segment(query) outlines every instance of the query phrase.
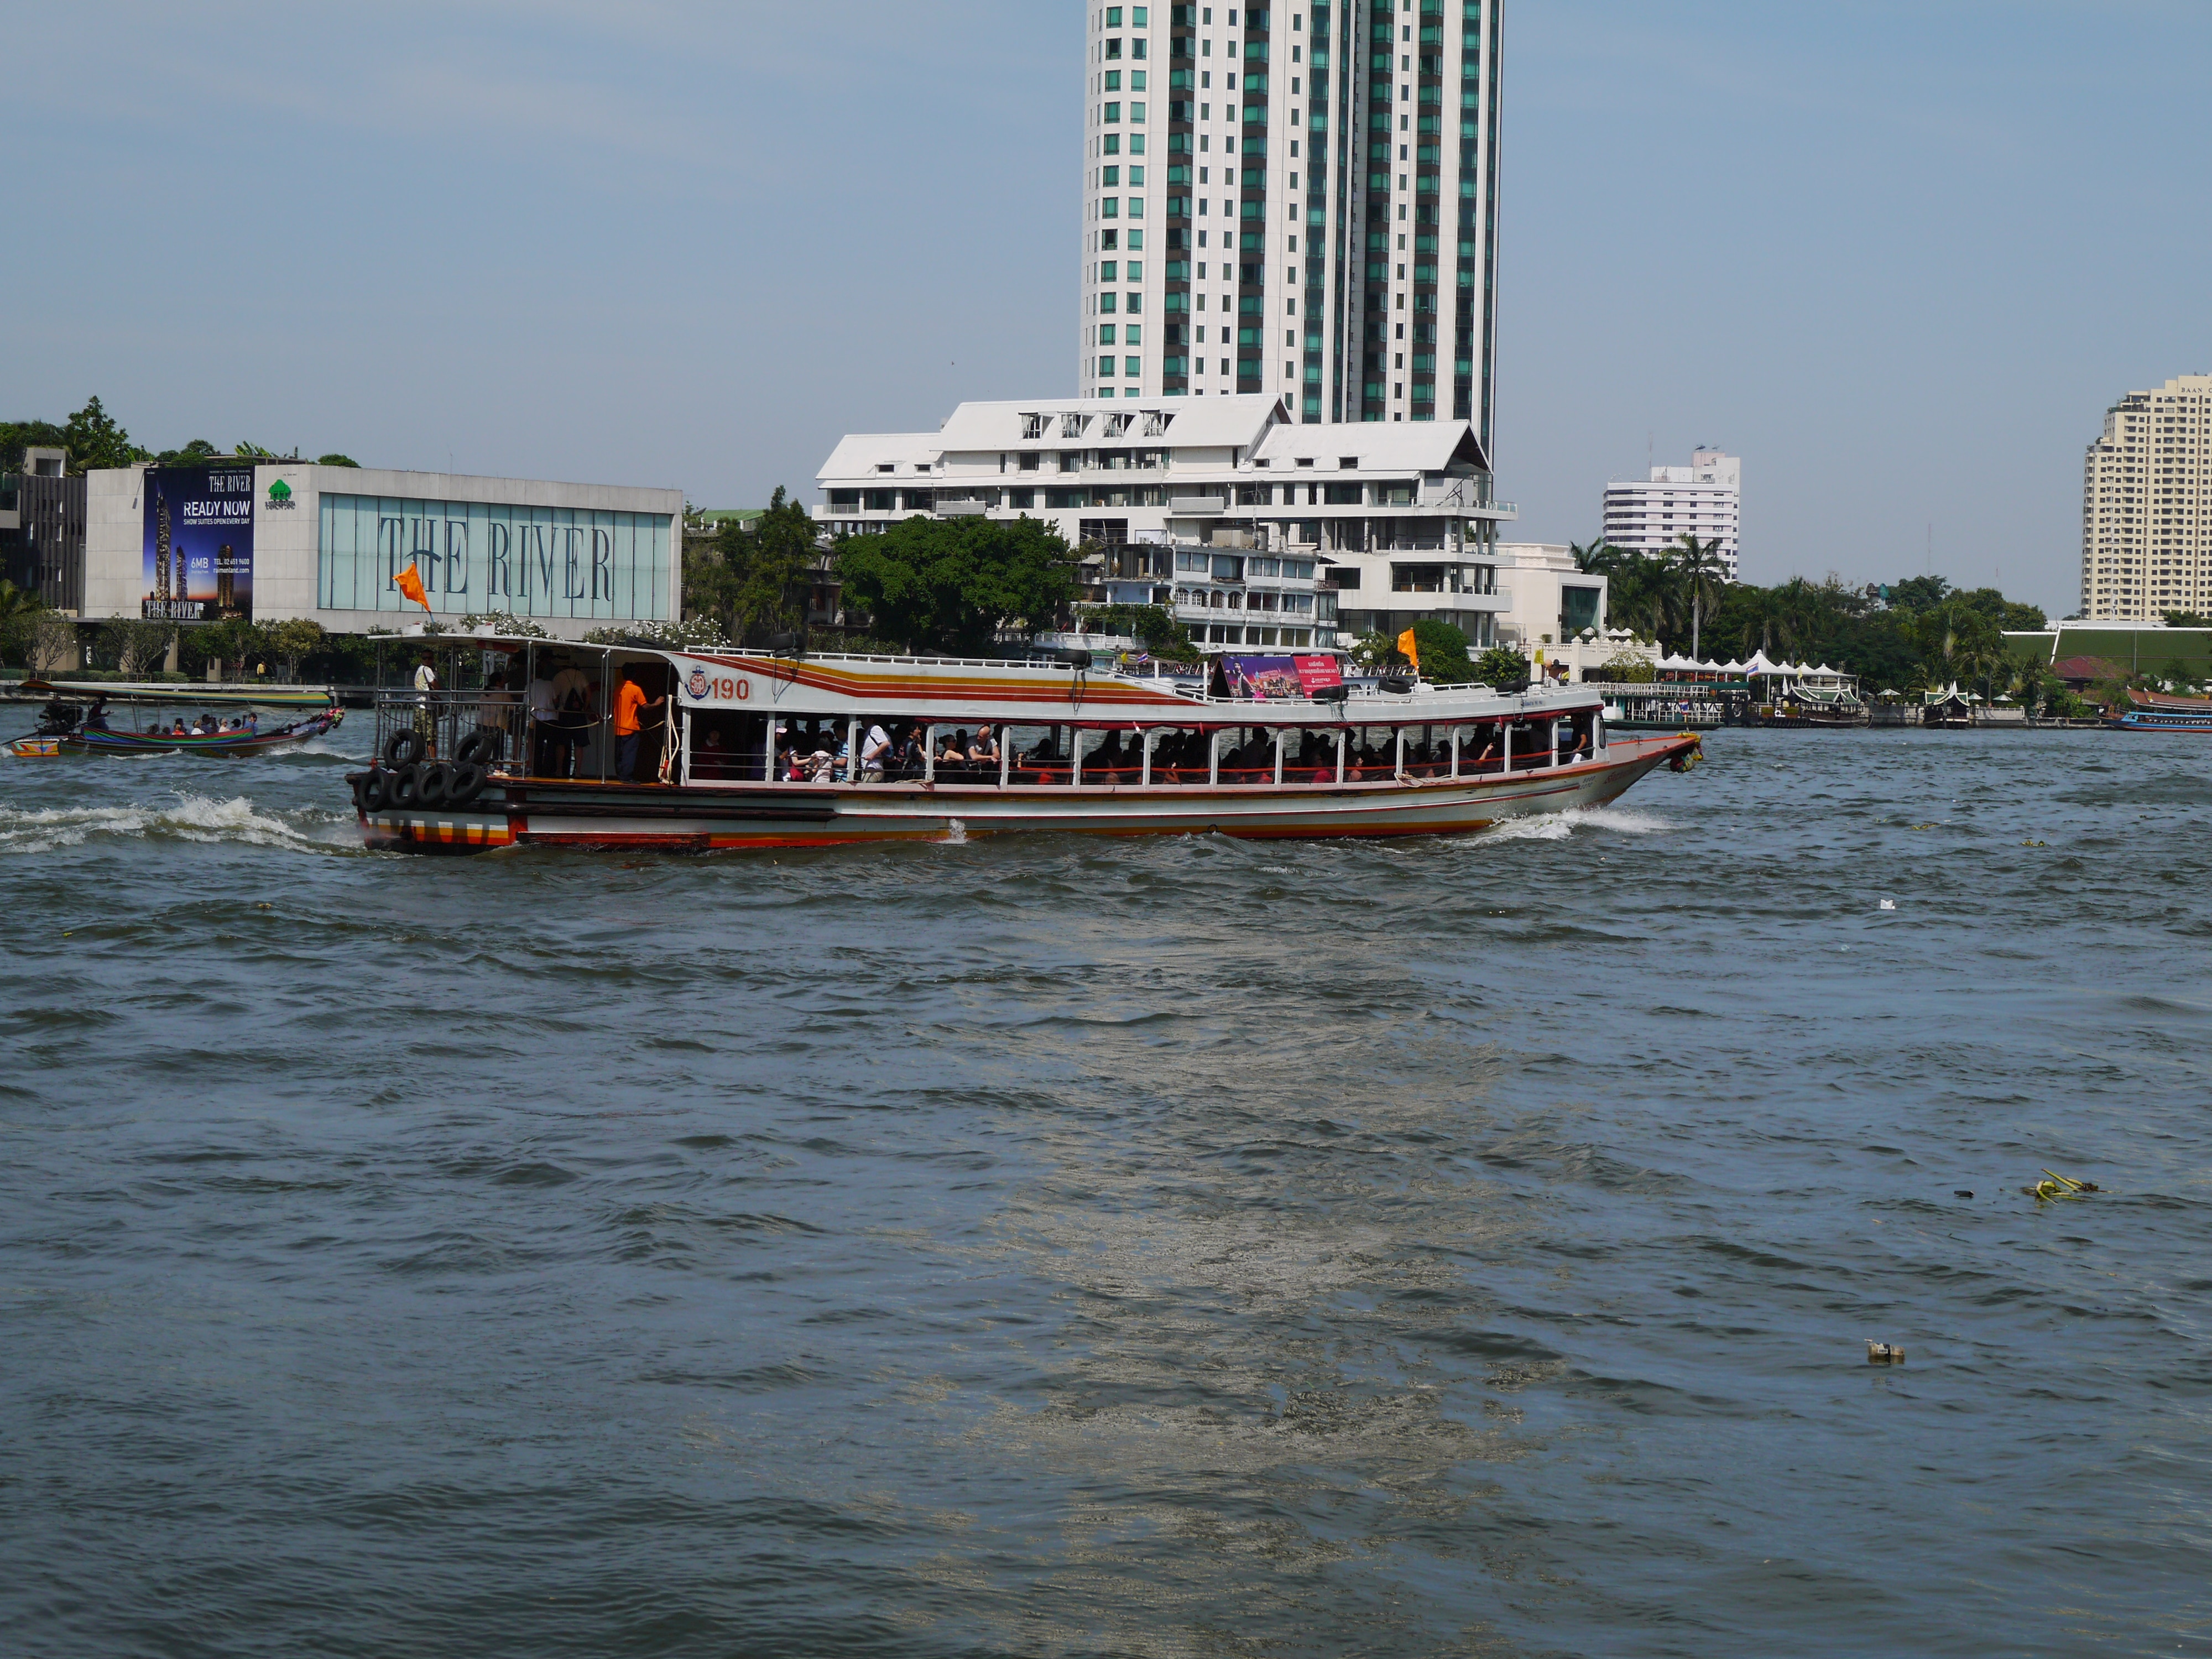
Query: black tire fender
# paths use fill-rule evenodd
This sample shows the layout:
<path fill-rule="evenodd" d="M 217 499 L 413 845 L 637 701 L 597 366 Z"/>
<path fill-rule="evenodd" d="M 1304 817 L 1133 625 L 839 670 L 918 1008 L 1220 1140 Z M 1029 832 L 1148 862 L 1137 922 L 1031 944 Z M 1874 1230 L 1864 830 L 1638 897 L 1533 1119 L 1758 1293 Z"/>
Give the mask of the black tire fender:
<path fill-rule="evenodd" d="M 423 808 L 437 808 L 449 804 L 449 788 L 453 770 L 447 763 L 440 763 L 419 767 L 416 790 L 416 800 Z"/>
<path fill-rule="evenodd" d="M 395 731 L 386 740 L 382 757 L 386 766 L 396 772 L 413 766 L 422 759 L 424 745 L 421 734 L 410 728 Z"/>
<path fill-rule="evenodd" d="M 362 811 L 366 814 L 372 815 L 382 811 L 389 804 L 392 775 L 380 769 L 374 769 L 361 776 L 357 794 Z"/>
<path fill-rule="evenodd" d="M 417 765 L 410 764 L 392 774 L 386 792 L 386 802 L 390 807 L 401 810 L 411 809 L 422 804 L 419 793 L 421 769 Z"/>
<path fill-rule="evenodd" d="M 454 760 L 457 765 L 472 763 L 481 767 L 494 759 L 495 743 L 490 734 L 480 730 L 471 732 L 461 738 L 455 749 Z"/>
<path fill-rule="evenodd" d="M 486 767 L 473 762 L 463 762 L 452 767 L 446 787 L 445 802 L 449 807 L 462 807 L 475 800 L 482 793 L 489 779 Z"/>

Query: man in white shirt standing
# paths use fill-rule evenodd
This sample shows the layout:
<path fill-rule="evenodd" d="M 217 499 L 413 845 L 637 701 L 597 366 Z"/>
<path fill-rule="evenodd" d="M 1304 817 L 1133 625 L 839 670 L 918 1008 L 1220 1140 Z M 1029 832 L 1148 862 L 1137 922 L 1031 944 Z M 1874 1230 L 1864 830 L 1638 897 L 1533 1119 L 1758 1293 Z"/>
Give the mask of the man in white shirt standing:
<path fill-rule="evenodd" d="M 892 745 L 887 732 L 880 723 L 871 723 L 861 748 L 861 768 L 860 781 L 863 782 L 882 782 L 884 779 L 887 762 Z"/>
<path fill-rule="evenodd" d="M 417 695 L 414 726 L 423 743 L 425 761 L 437 759 L 436 728 L 431 695 L 438 690 L 439 681 L 433 663 L 433 653 L 425 648 L 421 653 L 414 678 L 414 687 Z"/>

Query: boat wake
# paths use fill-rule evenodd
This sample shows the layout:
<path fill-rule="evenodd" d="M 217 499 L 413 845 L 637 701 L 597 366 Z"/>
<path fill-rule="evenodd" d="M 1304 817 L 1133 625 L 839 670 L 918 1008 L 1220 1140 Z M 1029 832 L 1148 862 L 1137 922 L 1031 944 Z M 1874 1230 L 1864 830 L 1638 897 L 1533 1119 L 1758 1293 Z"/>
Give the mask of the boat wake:
<path fill-rule="evenodd" d="M 1480 838 L 1486 842 L 1529 839 L 1550 842 L 1568 840 L 1577 829 L 1596 830 L 1636 836 L 1665 833 L 1674 827 L 1668 821 L 1652 814 L 1618 807 L 1571 808 L 1559 812 L 1508 820 L 1495 826 Z"/>
<path fill-rule="evenodd" d="M 245 796 L 222 800 L 182 792 L 168 804 L 24 810 L 0 806 L 0 854 L 35 854 L 86 843 L 97 838 L 241 844 L 319 852 L 354 852 L 358 848 L 352 820 L 333 812 L 309 810 L 277 814 L 260 813 Z"/>

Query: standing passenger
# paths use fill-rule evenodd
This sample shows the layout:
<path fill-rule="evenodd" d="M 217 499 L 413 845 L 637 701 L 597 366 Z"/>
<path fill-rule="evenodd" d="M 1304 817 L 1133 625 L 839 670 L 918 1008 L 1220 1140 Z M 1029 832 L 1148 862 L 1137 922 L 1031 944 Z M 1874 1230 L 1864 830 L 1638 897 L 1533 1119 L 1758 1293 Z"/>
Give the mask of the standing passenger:
<path fill-rule="evenodd" d="M 414 677 L 414 685 L 416 694 L 416 708 L 413 727 L 422 741 L 425 759 L 437 759 L 435 717 L 433 706 L 433 696 L 439 686 L 438 677 L 433 665 L 433 653 L 426 649 L 421 653 Z"/>
<path fill-rule="evenodd" d="M 885 769 L 892 751 L 891 739 L 880 723 L 871 723 L 862 744 L 860 781 L 864 782 L 880 782 L 884 780 Z"/>
<path fill-rule="evenodd" d="M 631 668 L 623 671 L 623 682 L 617 695 L 613 726 L 617 750 L 617 776 L 624 782 L 635 782 L 642 733 L 641 714 L 647 709 L 665 707 L 665 698 L 648 701 L 635 669 Z"/>

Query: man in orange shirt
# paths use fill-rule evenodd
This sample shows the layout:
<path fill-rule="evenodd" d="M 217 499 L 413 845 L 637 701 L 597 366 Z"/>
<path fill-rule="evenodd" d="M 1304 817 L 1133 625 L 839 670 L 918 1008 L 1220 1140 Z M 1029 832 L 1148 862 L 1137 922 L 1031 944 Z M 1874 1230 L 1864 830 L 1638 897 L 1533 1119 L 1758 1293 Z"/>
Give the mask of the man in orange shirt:
<path fill-rule="evenodd" d="M 617 775 L 623 781 L 635 782 L 641 736 L 641 714 L 645 709 L 663 708 L 665 699 L 647 700 L 635 668 L 623 670 L 623 682 L 616 697 L 613 727 L 617 750 Z"/>

